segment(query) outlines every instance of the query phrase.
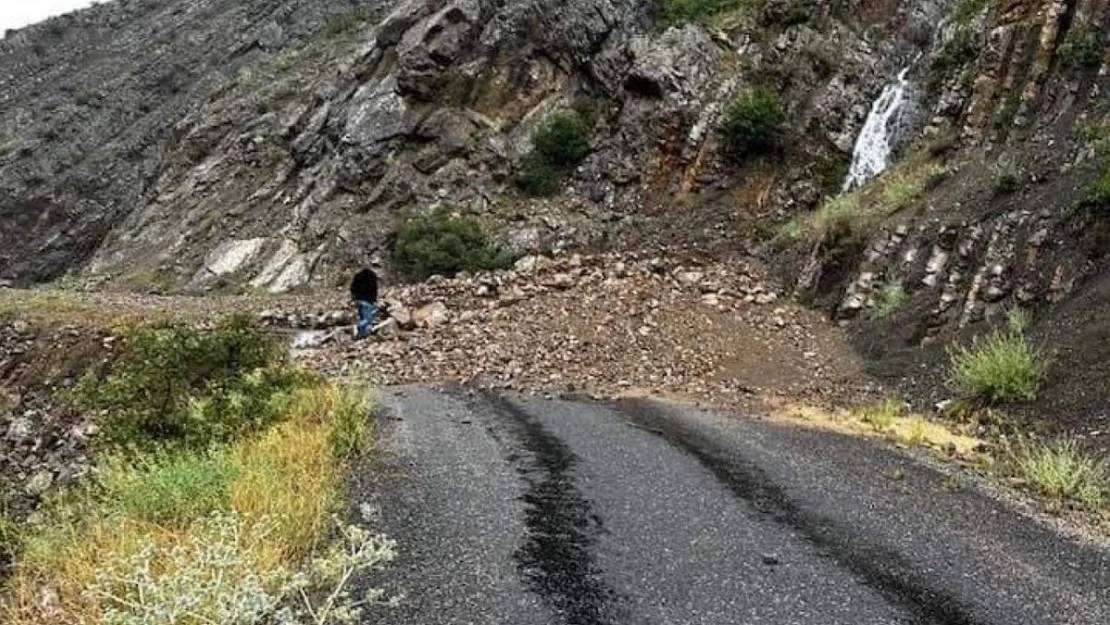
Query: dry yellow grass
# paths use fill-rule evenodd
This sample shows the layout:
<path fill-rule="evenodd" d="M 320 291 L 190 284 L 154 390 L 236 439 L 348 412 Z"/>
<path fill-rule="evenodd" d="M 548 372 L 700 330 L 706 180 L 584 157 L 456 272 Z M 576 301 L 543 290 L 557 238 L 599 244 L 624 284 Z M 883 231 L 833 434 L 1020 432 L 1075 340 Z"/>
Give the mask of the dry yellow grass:
<path fill-rule="evenodd" d="M 296 561 L 311 552 L 329 523 L 329 515 L 338 500 L 339 468 L 330 450 L 327 428 L 322 425 L 291 421 L 277 426 L 257 439 L 236 447 L 233 457 L 240 473 L 230 489 L 229 504 L 231 509 L 247 519 L 258 521 L 269 517 L 275 525 L 271 541 L 287 561 Z"/>
<path fill-rule="evenodd" d="M 916 414 L 893 410 L 889 401 L 853 411 L 831 411 L 808 405 L 788 403 L 779 407 L 776 415 L 809 426 L 848 434 L 883 437 L 908 446 L 923 447 L 944 452 L 954 452 L 959 456 L 967 456 L 975 452 L 983 443 L 980 439 L 960 433 L 951 427 Z"/>
<path fill-rule="evenodd" d="M 138 551 L 143 540 L 151 540 L 164 544 L 171 544 L 185 539 L 184 533 L 167 530 L 156 525 L 125 517 L 121 518 L 103 518 L 84 522 L 73 520 L 53 524 L 50 531 L 28 540 L 7 585 L 6 595 L 0 605 L 0 622 L 11 625 L 52 625 L 62 623 L 80 625 L 94 625 L 100 621 L 101 610 L 98 602 L 86 594 L 86 590 L 94 583 L 97 568 L 105 561 L 128 558 Z"/>
<path fill-rule="evenodd" d="M 297 570 L 317 548 L 331 525 L 331 515 L 339 501 L 343 457 L 336 455 L 333 442 L 336 414 L 358 410 L 364 417 L 367 404 L 354 402 L 365 394 L 351 395 L 333 385 L 321 383 L 301 391 L 289 407 L 289 418 L 257 436 L 234 443 L 228 451 L 238 472 L 228 491 L 228 511 L 242 521 L 244 575 L 255 574 L 264 579 L 267 572 L 279 569 Z M 95 625 L 101 621 L 103 607 L 98 599 L 87 592 L 106 565 L 124 562 L 145 546 L 157 545 L 159 552 L 168 553 L 176 546 L 184 548 L 204 539 L 204 520 L 173 527 L 160 526 L 117 511 L 104 502 L 78 495 L 70 503 L 57 506 L 46 521 L 24 539 L 22 552 L 0 597 L 0 622 L 9 625 Z M 254 533 L 265 538 L 253 541 Z"/>

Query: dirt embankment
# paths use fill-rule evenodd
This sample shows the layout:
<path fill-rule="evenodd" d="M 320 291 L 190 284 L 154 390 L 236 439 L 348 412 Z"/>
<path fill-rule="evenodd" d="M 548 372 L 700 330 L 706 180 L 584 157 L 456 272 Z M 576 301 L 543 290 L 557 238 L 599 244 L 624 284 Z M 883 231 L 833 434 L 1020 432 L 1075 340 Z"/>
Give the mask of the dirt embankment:
<path fill-rule="evenodd" d="M 4 505 L 0 510 L 17 517 L 21 516 L 52 486 L 72 483 L 87 470 L 87 444 L 98 429 L 91 419 L 70 409 L 62 398 L 66 390 L 87 371 L 96 370 L 110 361 L 115 352 L 116 340 L 105 332 L 88 326 L 34 324 L 18 319 L 0 319 L 0 504 Z"/>

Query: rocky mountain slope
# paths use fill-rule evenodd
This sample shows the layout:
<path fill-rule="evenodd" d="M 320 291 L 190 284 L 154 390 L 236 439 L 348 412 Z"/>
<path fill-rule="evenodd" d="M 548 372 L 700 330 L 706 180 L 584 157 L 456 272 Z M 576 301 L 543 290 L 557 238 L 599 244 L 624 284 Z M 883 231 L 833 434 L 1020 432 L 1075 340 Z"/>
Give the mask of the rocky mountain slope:
<path fill-rule="evenodd" d="M 341 5 L 315 2 L 244 3 L 224 1 L 148 2 L 108 4 L 10 35 L 0 53 L 10 100 L 0 109 L 5 147 L 0 173 L 5 221 L 1 274 L 19 282 L 48 279 L 70 271 L 124 284 L 203 288 L 222 279 L 278 290 L 330 282 L 336 273 L 381 248 L 401 212 L 445 201 L 503 227 L 502 236 L 520 250 L 565 247 L 655 232 L 641 222 L 671 221 L 676 203 L 695 202 L 725 207 L 679 229 L 695 241 L 733 225 L 729 213 L 742 199 L 735 188 L 746 172 L 721 156 L 714 126 L 721 107 L 754 79 L 781 78 L 797 148 L 784 160 L 787 171 L 763 175 L 759 195 L 773 198 L 766 210 L 809 206 L 821 195 L 807 174 L 811 152 L 843 160 L 873 96 L 899 58 L 913 53 L 894 36 L 873 42 L 861 24 L 844 22 L 851 6 L 806 6 L 807 25 L 786 5 L 734 11 L 717 27 L 684 24 L 662 31 L 652 2 L 593 0 L 571 2 L 365 2 L 326 20 Z M 590 155 L 555 199 L 532 201 L 511 184 L 532 130 L 550 111 L 576 108 L 593 122 Z M 882 19 L 924 27 L 940 13 L 899 7 Z"/>
<path fill-rule="evenodd" d="M 478 218 L 517 254 L 597 247 L 640 248 L 679 244 L 719 257 L 761 256 L 793 294 L 846 325 L 876 373 L 925 397 L 941 398 L 943 343 L 1020 307 L 1034 311 L 1034 332 L 1071 371 L 1098 372 L 1110 342 L 1097 313 L 1104 305 L 1110 178 L 1098 185 L 1106 149 L 1106 3 L 1099 0 L 808 1 L 768 0 L 733 4 L 638 0 L 526 0 L 504 4 L 482 0 L 317 1 L 135 0 L 114 2 L 14 33 L 0 41 L 0 277 L 22 284 L 71 275 L 85 285 L 199 292 L 242 286 L 276 291 L 337 284 L 352 266 L 374 256 L 386 259 L 397 220 L 444 204 Z M 589 124 L 589 153 L 549 198 L 532 198 L 517 188 L 534 130 L 553 113 L 573 110 Z M 737 159 L 720 129 L 725 107 L 755 87 L 771 87 L 783 104 L 784 121 L 771 152 Z M 890 107 L 879 130 L 891 167 L 859 188 L 840 193 L 859 135 L 884 98 Z M 1097 417 L 1106 396 L 1090 389 L 1098 376 L 1056 374 L 1047 402 L 1063 411 Z"/>

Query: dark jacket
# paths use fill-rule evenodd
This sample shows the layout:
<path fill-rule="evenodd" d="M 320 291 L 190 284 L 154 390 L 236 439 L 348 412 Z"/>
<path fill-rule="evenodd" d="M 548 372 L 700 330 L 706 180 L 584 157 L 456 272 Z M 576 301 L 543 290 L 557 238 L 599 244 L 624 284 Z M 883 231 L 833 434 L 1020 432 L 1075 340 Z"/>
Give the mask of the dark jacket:
<path fill-rule="evenodd" d="M 350 286 L 350 291 L 352 299 L 356 301 L 376 302 L 378 294 L 378 281 L 376 273 L 372 270 L 368 268 L 364 268 L 355 275 Z"/>

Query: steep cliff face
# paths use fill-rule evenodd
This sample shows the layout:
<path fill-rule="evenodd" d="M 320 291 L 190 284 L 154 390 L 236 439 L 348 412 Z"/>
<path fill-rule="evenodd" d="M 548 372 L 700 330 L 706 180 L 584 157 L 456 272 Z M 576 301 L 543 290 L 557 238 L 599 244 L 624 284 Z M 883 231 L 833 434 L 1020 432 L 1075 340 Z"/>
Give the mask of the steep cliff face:
<path fill-rule="evenodd" d="M 767 2 L 725 12 L 702 24 L 659 28 L 656 5 L 646 0 L 594 0 L 513 2 L 410 0 L 396 3 L 242 2 L 215 0 L 169 3 L 152 0 L 111 4 L 14 34 L 4 40 L 2 56 L 13 101 L 0 112 L 6 148 L 0 160 L 1 211 L 5 223 L 0 275 L 23 283 L 73 273 L 104 283 L 144 288 L 206 289 L 230 283 L 277 290 L 330 282 L 350 265 L 382 253 L 400 214 L 445 203 L 482 217 L 516 250 L 540 251 L 607 242 L 681 241 L 730 249 L 755 240 L 762 222 L 813 207 L 829 185 L 827 172 L 842 168 L 872 100 L 889 76 L 921 47 L 915 43 L 944 10 L 933 4 Z M 550 112 L 575 109 L 591 122 L 591 153 L 552 199 L 529 199 L 512 184 L 533 130 Z M 771 83 L 781 90 L 789 121 L 779 154 L 740 165 L 728 157 L 716 129 L 722 108 L 745 88 Z"/>
<path fill-rule="evenodd" d="M 238 71 L 273 53 L 308 42 L 330 17 L 352 8 L 346 0 L 297 1 L 119 0 L 7 34 L 0 46 L 0 276 L 27 281 L 53 278 L 80 265 L 96 251 L 106 233 L 149 198 L 149 183 L 159 170 L 174 125 L 210 95 L 233 79 Z"/>

